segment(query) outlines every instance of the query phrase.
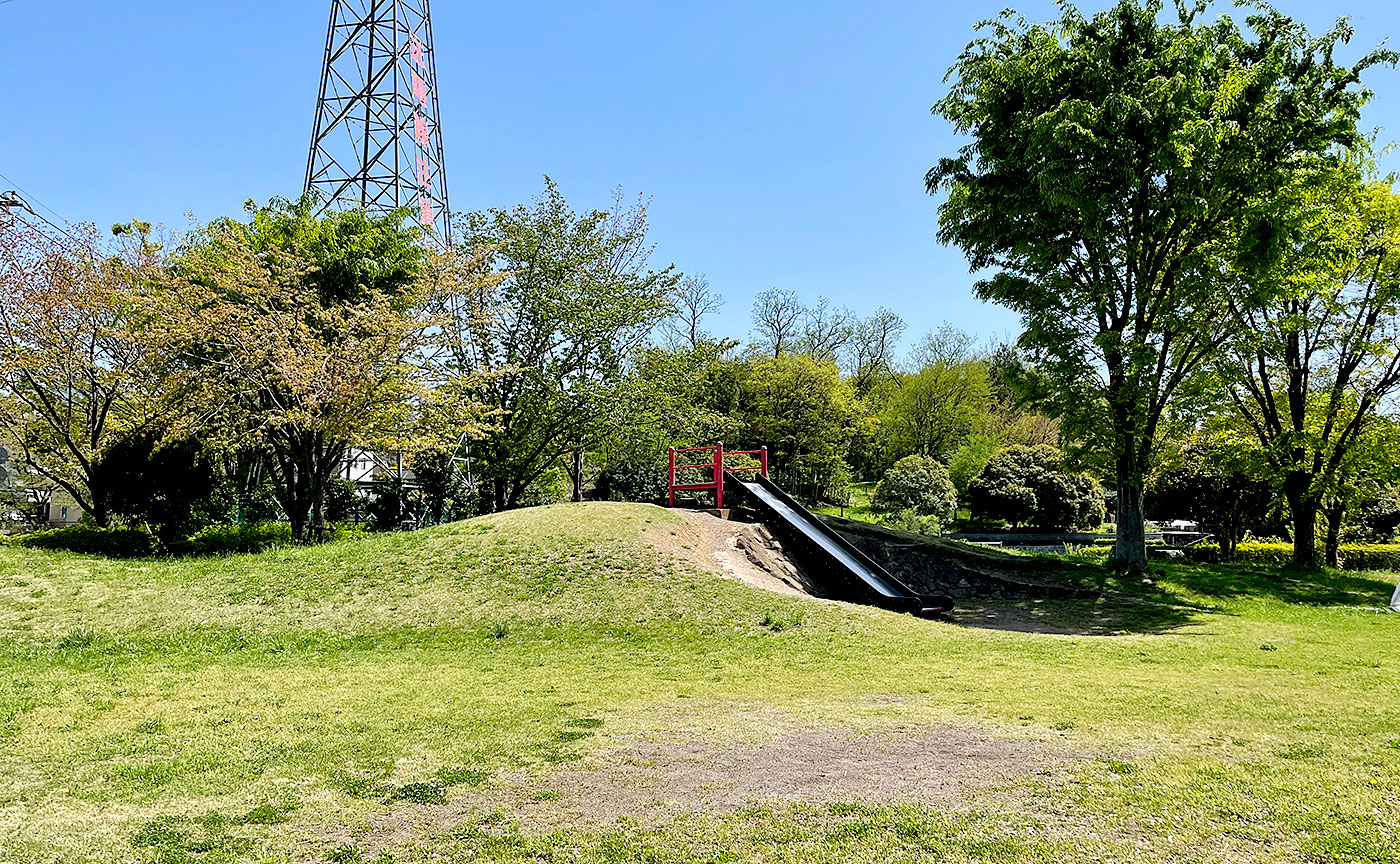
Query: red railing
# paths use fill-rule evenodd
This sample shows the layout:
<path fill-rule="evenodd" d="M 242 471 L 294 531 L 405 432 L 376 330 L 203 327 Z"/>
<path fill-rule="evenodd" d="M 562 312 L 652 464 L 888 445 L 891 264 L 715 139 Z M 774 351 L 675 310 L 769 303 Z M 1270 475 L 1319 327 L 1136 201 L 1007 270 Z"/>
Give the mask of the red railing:
<path fill-rule="evenodd" d="M 672 448 L 669 452 L 669 487 L 668 502 L 670 507 L 675 508 L 676 493 L 684 491 L 707 491 L 714 492 L 717 510 L 724 507 L 724 476 L 727 471 L 760 471 L 764 477 L 768 476 L 768 452 L 766 447 L 749 451 L 724 451 L 724 444 L 691 448 Z M 678 471 L 702 469 L 711 472 L 712 479 L 708 482 L 697 484 L 678 484 Z M 725 460 L 733 456 L 749 456 L 758 458 L 760 465 L 728 467 Z M 678 464 L 678 454 L 711 453 L 711 458 L 706 461 L 693 464 Z"/>

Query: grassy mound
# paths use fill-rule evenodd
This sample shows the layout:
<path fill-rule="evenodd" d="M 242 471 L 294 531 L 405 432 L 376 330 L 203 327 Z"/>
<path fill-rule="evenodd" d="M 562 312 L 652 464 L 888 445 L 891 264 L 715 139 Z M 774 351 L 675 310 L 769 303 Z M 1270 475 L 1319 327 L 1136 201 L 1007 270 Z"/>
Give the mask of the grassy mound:
<path fill-rule="evenodd" d="M 326 547 L 203 560 L 130 562 L 0 546 L 0 861 L 386 861 L 985 860 L 1005 861 L 1392 860 L 1400 851 L 1400 669 L 1393 661 L 1400 617 L 1380 612 L 1398 577 L 1375 574 L 1291 582 L 1263 568 L 1169 568 L 1135 602 L 1178 609 L 1174 623 L 1103 638 L 994 631 L 764 593 L 666 558 L 649 541 L 680 526 L 675 513 L 631 504 L 581 504 L 510 513 L 416 534 L 372 536 Z M 1076 754 L 1064 783 L 1028 774 L 1014 792 L 974 798 L 953 811 L 891 801 L 778 803 L 651 824 L 535 833 L 500 796 L 523 776 L 545 778 L 627 741 L 682 737 L 723 743 L 829 727 L 894 734 L 949 723 Z"/>

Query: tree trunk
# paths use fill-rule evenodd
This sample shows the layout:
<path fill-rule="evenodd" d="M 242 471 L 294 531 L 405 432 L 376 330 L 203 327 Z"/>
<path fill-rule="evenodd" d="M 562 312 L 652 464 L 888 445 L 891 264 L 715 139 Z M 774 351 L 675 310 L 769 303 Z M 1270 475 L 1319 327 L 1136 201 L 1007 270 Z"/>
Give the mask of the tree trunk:
<path fill-rule="evenodd" d="M 111 517 L 110 511 L 103 505 L 94 504 L 91 510 L 86 513 L 96 527 L 105 529 L 110 527 Z"/>
<path fill-rule="evenodd" d="M 309 482 L 310 505 L 310 528 L 312 541 L 318 544 L 323 543 L 327 540 L 324 508 L 324 503 L 326 483 L 321 475 L 322 471 L 318 470 Z"/>
<path fill-rule="evenodd" d="M 1335 501 L 1323 510 L 1327 523 L 1327 531 L 1324 552 L 1326 566 L 1335 569 L 1340 569 L 1339 550 L 1341 529 L 1346 510 L 1345 506 L 1340 502 Z"/>
<path fill-rule="evenodd" d="M 1316 544 L 1316 527 L 1319 505 L 1315 496 L 1311 494 L 1312 476 L 1305 472 L 1290 472 L 1285 479 L 1284 490 L 1292 519 L 1293 547 L 1293 565 L 1303 569 L 1316 569 L 1319 565 Z"/>
<path fill-rule="evenodd" d="M 573 489 L 572 494 L 572 502 L 578 503 L 583 501 L 583 473 L 584 463 L 582 450 L 575 450 L 572 455 L 571 480 Z"/>
<path fill-rule="evenodd" d="M 1144 491 L 1142 483 L 1136 479 L 1136 471 L 1129 473 L 1120 469 L 1117 489 L 1116 540 L 1112 556 L 1114 561 L 1132 568 L 1144 568 L 1147 563 L 1144 510 Z"/>

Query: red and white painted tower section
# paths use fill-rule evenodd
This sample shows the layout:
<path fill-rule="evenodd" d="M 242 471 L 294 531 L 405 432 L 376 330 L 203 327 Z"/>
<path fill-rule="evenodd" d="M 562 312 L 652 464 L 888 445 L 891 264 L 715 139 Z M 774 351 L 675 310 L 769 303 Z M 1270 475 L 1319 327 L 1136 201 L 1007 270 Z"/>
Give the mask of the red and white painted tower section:
<path fill-rule="evenodd" d="M 430 5 L 429 0 L 333 0 L 305 189 L 319 194 L 323 208 L 350 206 L 388 212 L 406 207 L 443 244 L 451 241 L 451 224 Z"/>

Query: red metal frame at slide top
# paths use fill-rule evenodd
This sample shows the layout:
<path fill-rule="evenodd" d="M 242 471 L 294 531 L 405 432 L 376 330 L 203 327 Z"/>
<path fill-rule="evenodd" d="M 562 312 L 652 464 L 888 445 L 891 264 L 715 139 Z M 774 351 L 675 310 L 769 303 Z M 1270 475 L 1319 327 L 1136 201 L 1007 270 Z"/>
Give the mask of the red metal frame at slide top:
<path fill-rule="evenodd" d="M 725 451 L 723 443 L 711 446 L 690 448 L 671 448 L 669 452 L 669 482 L 668 505 L 674 509 L 677 491 L 710 491 L 715 494 L 716 508 L 721 510 L 724 505 L 724 476 L 726 471 L 760 471 L 764 477 L 768 477 L 768 452 L 766 447 L 749 451 Z M 704 469 L 712 472 L 713 478 L 709 483 L 685 485 L 677 485 L 678 470 Z M 759 466 L 727 467 L 725 461 L 729 456 L 757 456 L 760 462 Z M 709 453 L 713 455 L 706 461 L 692 464 L 678 464 L 677 455 L 693 453 Z"/>

